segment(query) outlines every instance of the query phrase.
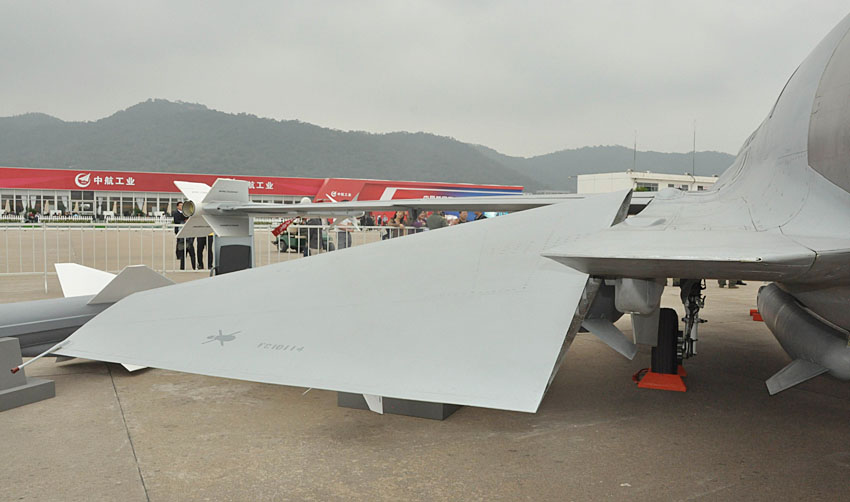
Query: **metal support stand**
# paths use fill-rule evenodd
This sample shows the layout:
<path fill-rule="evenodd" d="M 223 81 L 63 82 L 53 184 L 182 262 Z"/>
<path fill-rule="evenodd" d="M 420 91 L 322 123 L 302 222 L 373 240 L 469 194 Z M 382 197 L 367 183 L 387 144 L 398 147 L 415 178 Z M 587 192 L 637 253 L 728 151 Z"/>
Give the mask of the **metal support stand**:
<path fill-rule="evenodd" d="M 251 268 L 253 267 L 253 230 L 252 234 L 246 237 L 224 237 L 214 236 L 214 242 L 215 252 L 214 256 L 215 260 L 214 269 L 215 275 L 223 274 Z M 249 224 L 249 228 L 253 228 L 253 224 Z"/>
<path fill-rule="evenodd" d="M 16 373 L 11 373 L 11 369 L 23 364 L 18 338 L 0 338 L 0 412 L 10 409 L 50 398 L 55 397 L 55 385 L 53 381 L 35 377 L 29 378 L 25 376 L 25 370 L 22 369 Z"/>
<path fill-rule="evenodd" d="M 389 398 L 384 397 L 383 400 L 383 412 L 393 414 L 402 415 L 435 420 L 445 420 L 462 406 L 455 405 Z M 363 395 L 343 392 L 338 392 L 338 406 L 356 409 L 370 410 Z"/>

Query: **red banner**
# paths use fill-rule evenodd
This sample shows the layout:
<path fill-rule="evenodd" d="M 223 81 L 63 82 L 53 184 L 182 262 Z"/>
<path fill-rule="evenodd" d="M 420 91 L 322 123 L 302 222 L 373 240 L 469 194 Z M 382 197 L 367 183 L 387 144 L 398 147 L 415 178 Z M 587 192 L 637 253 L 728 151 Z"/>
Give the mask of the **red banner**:
<path fill-rule="evenodd" d="M 179 193 L 173 181 L 187 181 L 205 183 L 211 186 L 219 177 L 224 177 L 248 181 L 250 194 L 314 196 L 326 180 L 319 178 L 291 178 L 264 176 L 231 176 L 200 174 L 150 173 L 119 171 L 102 171 L 51 169 L 17 168 L 0 167 L 0 188 L 13 189 L 38 189 L 155 192 Z"/>
<path fill-rule="evenodd" d="M 251 195 L 283 195 L 312 197 L 316 202 L 331 201 L 367 200 L 513 194 L 522 193 L 523 186 L 480 185 L 452 183 L 394 181 L 335 178 L 304 178 L 261 176 L 229 176 L 209 174 L 149 173 L 142 172 L 45 169 L 0 167 L 0 189 L 68 190 L 179 193 L 173 181 L 189 181 L 212 185 L 216 179 L 224 177 L 248 181 Z"/>

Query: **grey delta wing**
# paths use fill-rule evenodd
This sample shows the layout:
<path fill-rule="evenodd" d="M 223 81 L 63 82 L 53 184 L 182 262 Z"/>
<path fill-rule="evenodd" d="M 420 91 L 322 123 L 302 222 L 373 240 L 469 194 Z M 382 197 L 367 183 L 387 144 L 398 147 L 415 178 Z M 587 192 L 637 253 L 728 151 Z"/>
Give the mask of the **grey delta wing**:
<path fill-rule="evenodd" d="M 171 286 L 154 292 L 133 294 L 90 321 L 68 339 L 59 354 L 231 378 L 415 400 L 535 412 L 548 385 L 582 320 L 577 315 L 589 276 L 544 258 L 540 253 L 575 236 L 607 228 L 625 215 L 629 192 L 619 192 L 586 199 L 578 199 L 477 222 L 351 248 L 303 259 Z"/>

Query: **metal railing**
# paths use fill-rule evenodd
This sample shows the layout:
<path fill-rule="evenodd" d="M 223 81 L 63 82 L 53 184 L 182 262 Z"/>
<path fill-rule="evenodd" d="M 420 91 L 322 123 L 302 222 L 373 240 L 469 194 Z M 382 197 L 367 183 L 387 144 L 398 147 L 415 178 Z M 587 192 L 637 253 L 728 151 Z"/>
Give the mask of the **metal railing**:
<path fill-rule="evenodd" d="M 163 273 L 180 272 L 180 263 L 174 224 L 160 220 L 118 224 L 114 221 L 96 222 L 51 221 L 47 218 L 37 223 L 0 223 L 0 276 L 11 275 L 54 274 L 54 263 L 71 262 L 110 272 L 117 272 L 129 265 L 143 264 Z M 318 253 L 333 251 L 340 248 L 358 246 L 419 231 L 413 228 L 378 227 L 336 228 L 314 225 L 292 225 L 276 239 L 270 232 L 282 220 L 269 220 L 254 223 L 254 266 L 258 267 L 287 261 Z M 192 261 L 188 254 L 192 250 L 197 255 L 200 247 L 194 238 L 191 247 L 184 241 L 183 252 L 186 270 L 192 270 Z M 203 255 L 204 268 L 210 268 L 209 251 L 205 249 Z"/>

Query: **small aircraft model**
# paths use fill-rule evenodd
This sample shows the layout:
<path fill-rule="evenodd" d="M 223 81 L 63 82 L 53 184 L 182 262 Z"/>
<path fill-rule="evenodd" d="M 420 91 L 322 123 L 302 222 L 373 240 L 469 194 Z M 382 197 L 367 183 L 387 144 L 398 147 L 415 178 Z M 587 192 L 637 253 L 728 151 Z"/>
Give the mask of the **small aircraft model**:
<path fill-rule="evenodd" d="M 794 72 L 765 120 L 744 143 L 735 161 L 711 190 L 701 192 L 661 191 L 638 216 L 627 218 L 630 191 L 562 201 L 505 216 L 269 266 L 132 294 L 116 302 L 69 337 L 58 354 L 255 381 L 364 394 L 375 403 L 384 397 L 535 412 L 577 332 L 583 326 L 627 357 L 635 357 L 635 342 L 654 346 L 654 372 L 675 378 L 679 359 L 695 355 L 703 279 L 717 278 L 773 281 L 759 291 L 759 313 L 793 361 L 766 382 L 772 394 L 826 372 L 841 379 L 850 380 L 850 309 L 850 142 L 850 36 L 850 16 L 837 25 Z M 251 207 L 235 184 L 218 182 L 210 191 L 191 197 L 204 232 L 240 233 Z M 664 279 L 680 277 L 686 322 L 680 338 L 676 311 L 659 308 Z M 612 323 L 622 314 L 631 314 L 636 339 L 628 340 Z M 212 336 L 237 332 L 231 341 L 207 344 Z M 287 315 L 287 330 L 280 330 L 280 316 Z"/>
<path fill-rule="evenodd" d="M 212 233 L 219 237 L 244 237 L 250 235 L 250 216 L 279 216 L 307 218 L 317 218 L 334 217 L 342 219 L 361 216 L 365 211 L 389 211 L 419 209 L 438 210 L 470 210 L 485 209 L 489 211 L 519 211 L 587 197 L 575 194 L 490 196 L 429 199 L 368 200 L 364 201 L 331 202 L 313 203 L 308 199 L 296 204 L 282 204 L 249 202 L 248 183 L 240 180 L 218 179 L 211 187 L 203 183 L 175 181 L 176 185 L 187 198 L 183 206 L 183 214 L 189 218 L 178 234 L 177 238 L 206 236 Z M 635 207 L 636 211 L 652 199 L 645 197 Z"/>
<path fill-rule="evenodd" d="M 143 265 L 127 267 L 117 275 L 72 263 L 59 263 L 55 267 L 64 298 L 5 304 L 0 305 L 0 317 L 3 323 L 0 327 L 0 338 L 13 337 L 18 339 L 22 356 L 36 358 L 24 364 L 29 364 L 38 358 L 51 353 L 73 332 L 117 301 L 132 293 L 174 284 L 171 280 Z M 130 371 L 135 371 L 143 367 L 127 364 L 123 365 Z M 25 365 L 12 369 L 16 372 Z"/>

